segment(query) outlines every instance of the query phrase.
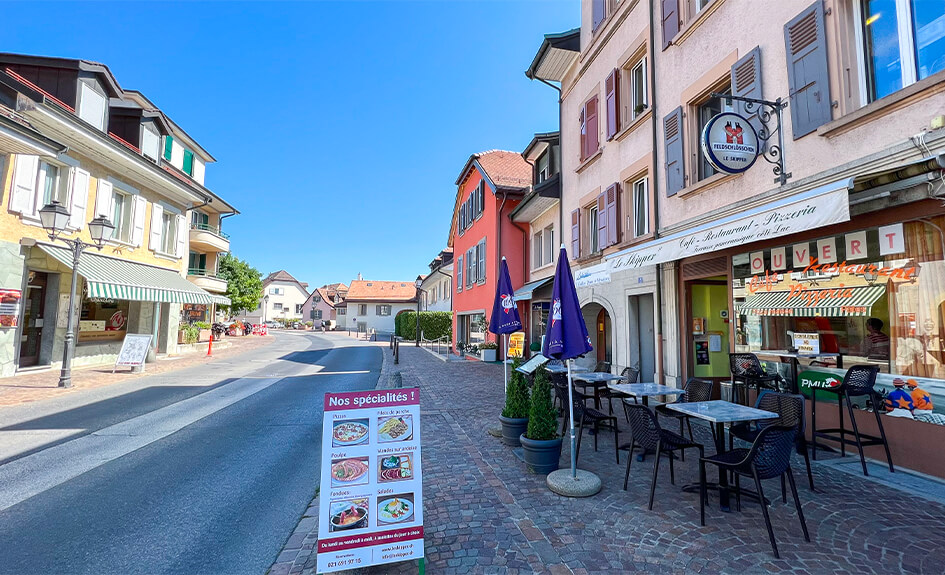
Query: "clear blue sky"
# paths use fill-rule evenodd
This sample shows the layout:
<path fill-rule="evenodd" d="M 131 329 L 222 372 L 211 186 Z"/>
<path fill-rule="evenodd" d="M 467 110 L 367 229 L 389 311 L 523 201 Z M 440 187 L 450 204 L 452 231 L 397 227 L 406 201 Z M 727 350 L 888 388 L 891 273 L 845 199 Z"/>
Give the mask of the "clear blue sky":
<path fill-rule="evenodd" d="M 510 1 L 434 2 L 314 2 L 194 3 L 92 2 L 3 4 L 3 51 L 95 60 L 107 64 L 123 87 L 140 90 L 219 160 L 207 168 L 206 185 L 243 213 L 226 221 L 232 251 L 265 274 L 282 268 L 312 285 L 351 280 L 360 272 L 366 279 L 414 279 L 446 244 L 458 173 L 471 153 L 489 149 L 523 150 L 533 133 L 558 129 L 557 92 L 523 76 L 545 35 L 579 26 L 580 10 L 578 0 Z"/>

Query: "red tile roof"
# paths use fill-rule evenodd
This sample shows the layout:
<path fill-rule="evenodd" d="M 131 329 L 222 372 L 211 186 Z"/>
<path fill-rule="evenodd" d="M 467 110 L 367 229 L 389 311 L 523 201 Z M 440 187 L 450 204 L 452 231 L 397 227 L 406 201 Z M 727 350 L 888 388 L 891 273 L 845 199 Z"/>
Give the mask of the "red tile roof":
<path fill-rule="evenodd" d="M 531 184 L 532 176 L 532 168 L 518 152 L 496 150 L 486 151 L 475 155 L 480 165 L 494 184 L 501 187 L 526 188 Z"/>
<path fill-rule="evenodd" d="M 416 300 L 417 291 L 413 281 L 400 282 L 396 281 L 353 280 L 351 283 L 346 300 L 350 302 L 355 301 L 407 302 Z"/>

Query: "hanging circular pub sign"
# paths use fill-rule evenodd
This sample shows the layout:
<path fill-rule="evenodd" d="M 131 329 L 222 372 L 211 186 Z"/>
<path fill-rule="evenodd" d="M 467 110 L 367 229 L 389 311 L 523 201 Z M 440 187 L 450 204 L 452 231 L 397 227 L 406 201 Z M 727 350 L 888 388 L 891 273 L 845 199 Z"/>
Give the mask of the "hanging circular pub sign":
<path fill-rule="evenodd" d="M 718 171 L 729 174 L 736 174 L 744 172 L 750 168 L 757 158 L 759 150 L 758 134 L 747 119 L 741 115 L 729 112 L 723 112 L 710 119 L 704 127 L 701 139 L 701 144 L 704 155 L 708 162 Z"/>

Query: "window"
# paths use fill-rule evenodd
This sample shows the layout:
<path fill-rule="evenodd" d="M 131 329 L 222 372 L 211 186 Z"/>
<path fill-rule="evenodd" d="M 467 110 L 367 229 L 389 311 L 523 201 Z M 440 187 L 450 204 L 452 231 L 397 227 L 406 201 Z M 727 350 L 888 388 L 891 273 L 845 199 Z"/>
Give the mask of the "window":
<path fill-rule="evenodd" d="M 486 279 L 486 241 L 484 237 L 476 246 L 476 251 L 478 258 L 478 268 L 476 277 L 479 284 L 485 283 Z"/>
<path fill-rule="evenodd" d="M 133 196 L 116 191 L 113 187 L 113 192 L 111 222 L 115 227 L 112 233 L 112 239 L 127 243 L 131 241 L 131 235 L 133 224 L 133 218 L 132 214 L 134 202 Z"/>
<path fill-rule="evenodd" d="M 460 293 L 463 289 L 463 276 L 464 272 L 463 265 L 463 257 L 459 256 L 456 261 L 456 291 Z"/>
<path fill-rule="evenodd" d="M 43 199 L 42 204 L 39 208 L 49 204 L 53 201 L 57 201 L 67 209 L 70 209 L 67 186 L 61 185 L 60 178 L 60 170 L 57 166 L 41 161 L 38 176 L 38 187 L 43 193 Z"/>
<path fill-rule="evenodd" d="M 304 304 L 296 304 L 295 307 L 295 312 L 296 314 L 300 314 L 302 313 L 302 309 Z"/>
<path fill-rule="evenodd" d="M 336 312 L 338 316 L 345 315 L 346 315 L 346 307 L 342 306 L 343 307 L 338 307 Z"/>
<path fill-rule="evenodd" d="M 206 254 L 202 254 L 195 252 L 189 252 L 188 271 L 189 275 L 202 275 L 206 273 Z"/>
<path fill-rule="evenodd" d="M 160 135 L 151 128 L 146 125 L 142 126 L 141 145 L 142 154 L 155 161 L 159 159 Z"/>
<path fill-rule="evenodd" d="M 283 304 L 281 303 L 274 303 L 273 306 L 273 310 L 278 311 L 282 311 L 283 309 Z"/>
<path fill-rule="evenodd" d="M 645 112 L 647 105 L 646 61 L 644 57 L 631 68 L 629 82 L 630 105 L 629 114 L 625 117 L 634 119 Z"/>
<path fill-rule="evenodd" d="M 599 133 L 597 113 L 598 105 L 598 96 L 595 96 L 586 102 L 579 117 L 580 127 L 580 160 L 582 161 L 588 158 L 597 152 L 599 148 Z"/>
<path fill-rule="evenodd" d="M 550 177 L 551 169 L 551 152 L 549 147 L 549 151 L 547 151 L 539 157 L 536 163 L 536 183 L 541 183 L 545 181 Z"/>
<path fill-rule="evenodd" d="M 596 205 L 588 208 L 588 219 L 589 225 L 590 253 L 596 253 L 600 250 L 600 246 L 598 232 L 598 208 Z"/>
<path fill-rule="evenodd" d="M 193 211 L 191 215 L 191 219 L 192 227 L 198 229 L 207 229 L 209 226 L 209 215 L 205 213 L 197 211 Z"/>
<path fill-rule="evenodd" d="M 631 220 L 628 227 L 632 230 L 633 237 L 639 237 L 649 233 L 649 208 L 648 187 L 647 178 L 642 178 L 633 183 L 632 188 L 632 199 L 631 197 L 632 211 Z"/>
<path fill-rule="evenodd" d="M 880 99 L 913 83 L 945 69 L 945 3 L 928 0 L 863 0 L 858 32 L 863 56 L 862 78 L 861 85 L 869 101 Z"/>
<path fill-rule="evenodd" d="M 698 150 L 698 180 L 703 180 L 717 173 L 715 169 L 704 155 L 701 145 L 699 141 L 703 130 L 707 123 L 716 115 L 724 111 L 729 112 L 733 111 L 732 106 L 726 104 L 723 98 L 709 98 L 696 106 L 697 113 L 696 118 L 698 123 L 695 135 L 695 140 L 692 145 L 694 150 Z M 730 86 L 726 85 L 723 89 L 713 90 L 723 94 L 731 94 Z"/>
<path fill-rule="evenodd" d="M 277 287 L 270 287 L 269 289 L 269 293 L 273 295 L 285 295 L 285 288 Z"/>
<path fill-rule="evenodd" d="M 80 81 L 80 88 L 78 108 L 78 116 L 83 120 L 100 130 L 105 131 L 105 119 L 107 108 L 106 97 L 95 90 L 89 82 L 84 81 Z"/>
<path fill-rule="evenodd" d="M 376 305 L 376 314 L 379 316 L 391 316 L 391 305 Z"/>
<path fill-rule="evenodd" d="M 688 19 L 690 20 L 700 13 L 701 13 L 704 8 L 710 4 L 712 0 L 687 0 L 688 15 Z"/>
<path fill-rule="evenodd" d="M 313 309 L 312 312 L 312 319 L 317 320 L 321 320 L 323 317 L 323 310 L 317 309 Z"/>
<path fill-rule="evenodd" d="M 542 232 L 540 231 L 533 235 L 533 239 L 532 244 L 533 248 L 532 259 L 532 269 L 540 267 L 543 263 L 542 256 L 542 251 L 543 247 L 542 238 Z"/>
<path fill-rule="evenodd" d="M 319 295 L 314 295 L 312 299 L 313 303 L 320 303 L 322 299 Z"/>
<path fill-rule="evenodd" d="M 176 250 L 178 230 L 177 229 L 177 218 L 175 214 L 164 212 L 162 215 L 162 228 L 161 251 L 166 254 L 175 254 Z"/>
<path fill-rule="evenodd" d="M 364 316 L 368 315 L 367 314 L 367 304 L 359 304 L 358 307 L 359 315 Z"/>
<path fill-rule="evenodd" d="M 466 287 L 471 288 L 476 281 L 477 262 L 476 257 L 476 248 L 474 247 L 467 250 L 466 255 Z"/>
<path fill-rule="evenodd" d="M 553 226 L 549 226 L 544 229 L 542 233 L 542 239 L 543 245 L 542 254 L 542 258 L 543 265 L 553 263 L 554 259 L 554 235 Z"/>

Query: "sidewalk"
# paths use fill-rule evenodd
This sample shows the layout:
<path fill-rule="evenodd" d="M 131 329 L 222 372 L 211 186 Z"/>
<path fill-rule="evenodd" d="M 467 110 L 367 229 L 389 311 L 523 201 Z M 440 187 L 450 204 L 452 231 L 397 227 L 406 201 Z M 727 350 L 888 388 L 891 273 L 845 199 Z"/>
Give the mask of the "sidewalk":
<path fill-rule="evenodd" d="M 121 368 L 112 374 L 112 365 L 74 368 L 72 372 L 72 387 L 67 389 L 58 387 L 60 369 L 52 369 L 5 378 L 0 378 L 0 407 L 4 407 L 52 398 L 82 390 L 109 385 L 141 377 L 169 372 L 193 366 L 206 364 L 267 346 L 274 342 L 273 336 L 227 337 L 229 347 L 213 350 L 212 356 L 207 357 L 205 353 L 195 353 L 161 359 L 152 363 L 147 363 L 143 373 L 131 373 L 128 368 Z"/>
<path fill-rule="evenodd" d="M 604 490 L 588 499 L 566 499 L 547 490 L 544 476 L 530 475 L 508 447 L 485 431 L 496 422 L 503 403 L 501 366 L 476 362 L 443 362 L 427 352 L 403 346 L 399 366 L 393 366 L 387 349 L 380 384 L 385 384 L 388 373 L 400 371 L 404 386 L 421 388 L 426 562 L 428 573 L 510 573 L 591 574 L 639 572 L 656 573 L 942 573 L 945 562 L 945 505 L 843 472 L 828 464 L 813 463 L 817 494 L 808 490 L 802 459 L 793 464 L 812 543 L 804 541 L 790 494 L 786 505 L 781 502 L 777 480 L 766 481 L 772 523 L 782 559 L 772 556 L 760 507 L 752 501 L 743 501 L 742 512 L 720 513 L 717 497 L 711 495 L 704 528 L 699 525 L 698 495 L 681 491 L 680 486 L 698 480 L 698 467 L 692 459 L 676 465 L 676 486 L 670 484 L 667 466 L 661 465 L 653 511 L 646 510 L 653 459 L 632 464 L 628 491 L 622 490 L 627 453 L 621 453 L 621 464 L 615 463 L 613 435 L 603 431 L 597 453 L 586 435 L 579 466 L 600 475 Z M 273 575 L 314 574 L 318 501 L 316 497 L 269 573 Z M 417 573 L 416 561 L 360 570 L 365 574 Z M 693 423 L 704 444 L 711 444 L 707 427 Z M 630 439 L 621 416 L 621 443 Z M 565 444 L 561 463 L 566 466 L 570 456 Z"/>

